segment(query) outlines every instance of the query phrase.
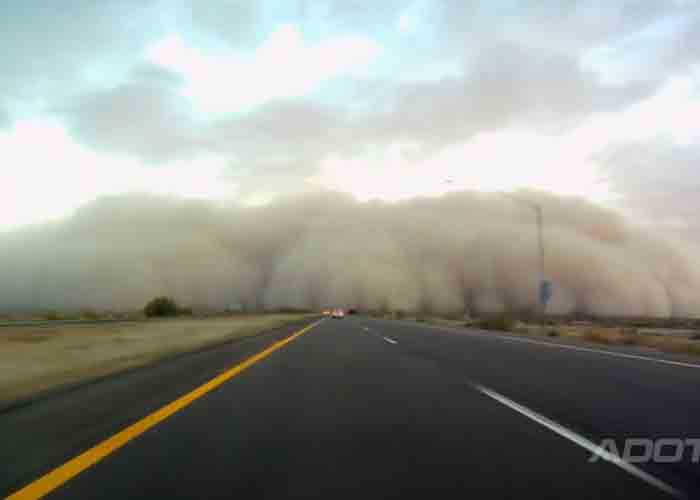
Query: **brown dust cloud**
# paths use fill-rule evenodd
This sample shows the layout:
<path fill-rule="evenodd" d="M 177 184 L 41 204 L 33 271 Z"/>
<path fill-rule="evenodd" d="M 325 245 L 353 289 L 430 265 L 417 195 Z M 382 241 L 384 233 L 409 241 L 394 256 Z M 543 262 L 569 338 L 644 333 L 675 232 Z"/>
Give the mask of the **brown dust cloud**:
<path fill-rule="evenodd" d="M 208 202 L 147 195 L 124 195 L 100 198 L 62 220 L 0 234 L 0 311 L 61 309 L 129 310 L 141 308 L 152 296 L 167 295 L 195 308 L 218 309 L 271 310 L 287 307 L 316 309 L 334 306 L 443 313 L 519 311 L 532 309 L 537 300 L 538 268 L 537 236 L 534 213 L 499 193 L 460 192 L 397 202 L 361 201 L 332 191 L 283 200 L 259 207 L 225 206 Z M 635 225 L 616 212 L 579 199 L 528 191 L 515 194 L 543 206 L 546 275 L 555 285 L 549 312 L 669 317 L 700 316 L 700 265 L 691 245 L 665 237 L 653 228 Z"/>

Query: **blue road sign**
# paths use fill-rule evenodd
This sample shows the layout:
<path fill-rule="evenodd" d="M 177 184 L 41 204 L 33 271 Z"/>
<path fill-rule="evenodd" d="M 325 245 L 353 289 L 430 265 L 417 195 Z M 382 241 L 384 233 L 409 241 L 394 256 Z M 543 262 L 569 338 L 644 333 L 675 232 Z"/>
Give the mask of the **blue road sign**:
<path fill-rule="evenodd" d="M 552 282 L 547 280 L 543 280 L 540 284 L 540 303 L 545 305 L 551 300 L 553 293 L 553 287 Z"/>

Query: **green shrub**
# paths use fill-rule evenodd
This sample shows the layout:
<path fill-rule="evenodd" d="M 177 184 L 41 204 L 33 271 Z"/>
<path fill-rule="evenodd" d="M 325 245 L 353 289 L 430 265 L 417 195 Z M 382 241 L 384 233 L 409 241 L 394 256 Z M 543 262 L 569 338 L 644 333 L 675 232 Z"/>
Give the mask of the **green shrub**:
<path fill-rule="evenodd" d="M 144 307 L 144 314 L 148 317 L 161 317 L 176 316 L 178 313 L 178 307 L 176 302 L 172 298 L 161 296 L 153 299 Z"/>
<path fill-rule="evenodd" d="M 499 315 L 495 316 L 490 316 L 479 320 L 478 324 L 478 328 L 486 330 L 507 331 L 511 331 L 515 325 L 514 320 L 508 316 L 504 315 Z"/>
<path fill-rule="evenodd" d="M 85 320 L 94 321 L 99 319 L 99 316 L 95 311 L 91 310 L 86 310 L 80 313 L 81 318 Z"/>
<path fill-rule="evenodd" d="M 51 311 L 47 311 L 44 316 L 44 319 L 47 320 L 52 321 L 59 320 L 63 319 L 63 316 L 58 311 L 52 310 Z"/>
<path fill-rule="evenodd" d="M 191 316 L 193 315 L 193 309 L 190 307 L 179 307 L 177 313 L 178 315 Z"/>

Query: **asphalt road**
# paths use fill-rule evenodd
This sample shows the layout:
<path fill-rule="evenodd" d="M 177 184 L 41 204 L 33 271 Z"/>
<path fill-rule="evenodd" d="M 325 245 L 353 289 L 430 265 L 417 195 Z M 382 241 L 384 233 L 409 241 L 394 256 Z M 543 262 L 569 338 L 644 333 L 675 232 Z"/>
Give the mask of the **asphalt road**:
<path fill-rule="evenodd" d="M 396 498 L 424 494 L 437 498 L 671 498 L 676 490 L 700 498 L 700 475 L 690 456 L 678 463 L 625 464 L 602 460 L 590 463 L 591 447 L 610 437 L 622 446 L 623 438 L 700 438 L 698 385 L 700 368 L 578 349 L 554 347 L 480 332 L 450 332 L 415 324 L 350 317 L 343 320 L 328 319 L 150 429 L 50 493 L 48 498 L 295 498 L 353 496 L 364 498 Z M 274 342 L 290 335 L 298 326 L 188 356 L 112 378 L 0 414 L 0 495 L 7 495 Z"/>

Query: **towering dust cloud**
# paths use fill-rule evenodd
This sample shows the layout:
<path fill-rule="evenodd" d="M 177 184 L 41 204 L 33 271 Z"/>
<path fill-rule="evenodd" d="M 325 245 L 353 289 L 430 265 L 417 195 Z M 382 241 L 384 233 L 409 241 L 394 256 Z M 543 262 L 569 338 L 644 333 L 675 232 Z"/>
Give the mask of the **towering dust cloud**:
<path fill-rule="evenodd" d="M 142 195 L 108 197 L 89 204 L 64 221 L 15 231 L 0 236 L 0 310 L 37 309 L 137 309 L 155 295 L 169 295 L 193 307 L 223 308 L 235 305 L 248 309 L 288 307 L 317 308 L 333 305 L 446 313 L 532 309 L 537 299 L 538 261 L 534 214 L 503 195 L 464 192 L 433 198 L 422 198 L 395 203 L 361 202 L 337 193 L 323 193 L 255 208 L 223 207 L 203 202 Z M 630 224 L 619 215 L 586 202 L 537 192 L 518 194 L 542 204 L 545 216 L 546 275 L 556 284 L 550 311 L 557 313 L 579 312 L 606 315 L 700 316 L 700 264 L 687 248 Z"/>

